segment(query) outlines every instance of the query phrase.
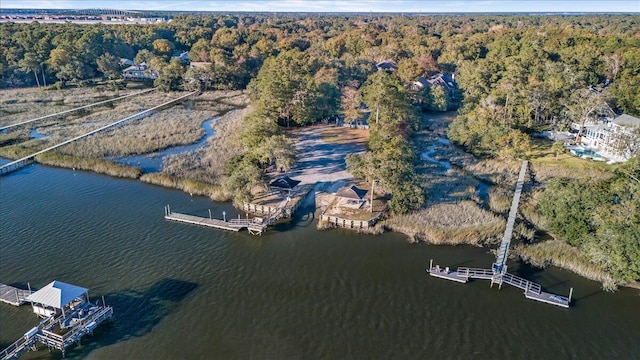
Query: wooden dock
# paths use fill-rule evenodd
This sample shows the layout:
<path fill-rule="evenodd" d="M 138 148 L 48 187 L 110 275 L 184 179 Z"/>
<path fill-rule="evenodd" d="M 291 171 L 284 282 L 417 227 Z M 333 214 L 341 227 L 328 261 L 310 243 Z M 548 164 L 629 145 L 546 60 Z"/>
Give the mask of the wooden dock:
<path fill-rule="evenodd" d="M 208 227 L 237 232 L 246 227 L 221 220 L 208 218 L 185 214 L 179 213 L 170 213 L 165 215 L 165 219 L 169 220 L 174 221 Z"/>
<path fill-rule="evenodd" d="M 246 228 L 251 235 L 261 235 L 275 220 L 279 218 L 277 214 L 272 214 L 266 218 L 257 217 L 250 219 L 234 219 L 226 220 L 210 218 L 186 214 L 172 212 L 168 204 L 165 208 L 165 219 L 173 221 L 196 225 L 210 227 L 218 229 L 237 232 Z"/>
<path fill-rule="evenodd" d="M 506 263 L 521 194 L 523 187 L 528 163 L 525 159 L 522 164 L 517 181 L 504 235 L 496 256 L 496 260 L 492 265 L 491 269 L 459 267 L 456 271 L 449 270 L 449 267 L 442 268 L 438 265 L 434 266 L 432 260 L 427 271 L 431 276 L 461 283 L 465 283 L 470 279 L 482 279 L 491 281 L 491 286 L 496 283 L 500 289 L 503 283 L 522 289 L 526 298 L 565 308 L 569 308 L 573 289 L 570 290 L 569 297 L 543 292 L 540 284 L 530 281 L 507 272 L 507 267 Z"/>
<path fill-rule="evenodd" d="M 92 334 L 94 329 L 101 323 L 111 318 L 113 314 L 113 307 L 104 305 L 85 304 L 72 314 L 61 314 L 47 318 L 42 321 L 35 327 L 30 330 L 12 344 L 0 352 L 0 360 L 12 360 L 16 359 L 29 350 L 37 350 L 36 346 L 38 343 L 43 344 L 50 349 L 60 350 L 64 358 L 67 348 L 75 344 L 79 344 L 82 337 L 88 334 Z M 60 335 L 56 330 L 62 328 L 63 324 L 68 322 L 73 319 L 72 324 L 64 328 L 69 330 Z M 76 317 L 78 313 L 82 313 L 82 317 Z"/>
<path fill-rule="evenodd" d="M 497 283 L 500 289 L 503 283 L 516 287 L 524 291 L 524 294 L 527 299 L 534 300 L 565 308 L 570 308 L 571 293 L 566 297 L 542 291 L 541 285 L 509 273 L 505 273 L 499 278 L 496 277 L 492 269 L 459 267 L 454 271 L 448 267 L 442 268 L 438 265 L 430 264 L 430 269 L 426 270 L 431 276 L 460 283 L 466 283 L 471 279 L 491 280 L 491 286 Z"/>
<path fill-rule="evenodd" d="M 0 301 L 4 302 L 11 305 L 19 306 L 25 303 L 27 297 L 33 292 L 30 290 L 25 290 L 21 289 L 11 286 L 3 284 L 0 284 Z"/>

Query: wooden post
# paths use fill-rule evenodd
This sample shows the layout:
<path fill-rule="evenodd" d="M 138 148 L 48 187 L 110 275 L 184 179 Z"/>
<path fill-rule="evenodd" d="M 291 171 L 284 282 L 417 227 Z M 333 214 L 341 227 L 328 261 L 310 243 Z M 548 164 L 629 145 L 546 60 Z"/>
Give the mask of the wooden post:
<path fill-rule="evenodd" d="M 212 210 L 208 209 L 209 214 L 209 218 L 212 219 L 212 216 L 211 211 Z"/>
<path fill-rule="evenodd" d="M 373 199 L 374 193 L 375 179 L 372 180 L 371 195 L 370 212 L 371 214 L 373 211 Z"/>
<path fill-rule="evenodd" d="M 571 286 L 568 300 L 569 304 L 571 301 L 573 290 L 573 289 Z"/>

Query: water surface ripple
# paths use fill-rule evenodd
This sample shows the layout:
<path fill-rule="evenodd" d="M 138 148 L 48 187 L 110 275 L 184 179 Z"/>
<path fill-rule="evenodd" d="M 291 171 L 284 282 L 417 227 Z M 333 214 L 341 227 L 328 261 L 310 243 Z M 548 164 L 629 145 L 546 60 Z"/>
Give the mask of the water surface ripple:
<path fill-rule="evenodd" d="M 516 263 L 509 263 L 510 270 L 539 282 L 548 290 L 566 294 L 574 286 L 575 306 L 568 311 L 526 300 L 520 291 L 510 287 L 490 289 L 488 282 L 477 281 L 464 285 L 431 278 L 424 272 L 430 258 L 451 266 L 489 266 L 493 257 L 486 249 L 467 247 L 439 247 L 409 244 L 397 233 L 373 237 L 341 231 L 316 232 L 314 222 L 303 221 L 274 229 L 259 237 L 167 222 L 163 219 L 163 205 L 170 204 L 174 210 L 197 214 L 238 215 L 230 206 L 135 181 L 36 165 L 0 179 L 0 282 L 40 287 L 55 279 L 87 287 L 94 299 L 102 296 L 115 308 L 114 323 L 103 327 L 68 354 L 68 358 L 109 359 L 363 359 L 486 359 L 572 359 L 640 359 L 640 298 L 637 290 L 623 289 L 613 294 L 601 292 L 598 284 L 554 268 L 542 272 Z M 38 322 L 27 306 L 17 308 L 0 303 L 0 346 L 6 347 Z M 44 351 L 26 354 L 25 358 L 57 358 L 59 353 Z"/>

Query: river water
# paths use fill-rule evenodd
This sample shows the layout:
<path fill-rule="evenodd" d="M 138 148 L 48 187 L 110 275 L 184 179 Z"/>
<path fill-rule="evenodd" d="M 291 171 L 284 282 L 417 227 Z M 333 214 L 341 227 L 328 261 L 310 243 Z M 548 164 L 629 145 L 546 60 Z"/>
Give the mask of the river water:
<path fill-rule="evenodd" d="M 490 288 L 487 281 L 476 281 L 465 285 L 429 277 L 425 272 L 431 258 L 441 265 L 489 267 L 494 257 L 485 249 L 469 247 L 441 247 L 410 244 L 400 235 L 365 236 L 343 231 L 316 232 L 314 219 L 307 216 L 271 229 L 261 237 L 166 222 L 163 218 L 163 205 L 170 204 L 173 210 L 206 216 L 210 208 L 214 216 L 236 216 L 235 210 L 228 205 L 131 180 L 117 179 L 85 172 L 32 165 L 0 179 L 0 282 L 41 287 L 55 279 L 89 288 L 93 300 L 103 296 L 115 309 L 113 322 L 102 327 L 67 354 L 68 358 L 107 359 L 588 359 L 640 359 L 640 298 L 638 290 L 622 289 L 615 293 L 603 293 L 597 284 L 556 268 L 540 271 L 516 263 L 508 264 L 513 272 L 541 283 L 547 290 L 567 295 L 570 287 L 575 287 L 573 308 L 566 310 L 524 299 L 522 292 L 510 287 Z M 29 306 L 16 307 L 0 303 L 0 347 L 4 348 L 38 323 Z M 23 357 L 40 359 L 59 358 L 61 353 L 44 350 Z"/>

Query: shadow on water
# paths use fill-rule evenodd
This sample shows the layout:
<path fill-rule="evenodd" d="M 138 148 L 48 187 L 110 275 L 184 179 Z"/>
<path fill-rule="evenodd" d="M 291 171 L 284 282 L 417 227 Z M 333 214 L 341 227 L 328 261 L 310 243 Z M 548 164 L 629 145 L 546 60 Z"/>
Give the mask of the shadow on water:
<path fill-rule="evenodd" d="M 114 314 L 112 320 L 97 328 L 92 336 L 84 338 L 82 346 L 69 349 L 66 358 L 75 359 L 85 358 L 87 354 L 96 349 L 146 335 L 168 315 L 178 307 L 180 302 L 198 287 L 197 283 L 175 279 L 162 279 L 145 292 L 133 291 L 126 291 L 119 293 L 104 295 L 106 303 L 114 308 Z M 52 356 L 61 356 L 60 352 L 53 352 Z"/>

